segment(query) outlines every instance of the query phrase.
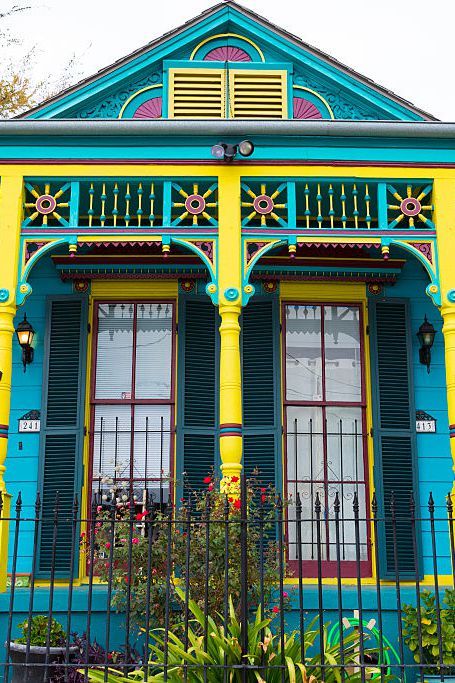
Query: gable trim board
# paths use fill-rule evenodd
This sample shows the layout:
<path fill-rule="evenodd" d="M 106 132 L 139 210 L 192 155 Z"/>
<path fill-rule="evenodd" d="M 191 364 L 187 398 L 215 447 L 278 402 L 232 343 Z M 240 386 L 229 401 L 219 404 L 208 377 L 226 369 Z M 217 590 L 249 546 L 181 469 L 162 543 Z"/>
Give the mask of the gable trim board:
<path fill-rule="evenodd" d="M 178 49 L 188 49 L 188 60 L 195 41 L 211 32 L 219 33 L 220 26 L 228 21 L 239 31 L 255 35 L 259 29 L 264 42 L 268 42 L 301 65 L 330 79 L 337 81 L 338 85 L 362 99 L 364 103 L 382 110 L 386 118 L 421 120 L 436 120 L 432 116 L 391 92 L 285 31 L 277 27 L 265 19 L 230 0 L 209 9 L 197 17 L 102 70 L 93 76 L 82 81 L 25 113 L 21 118 L 38 118 L 60 116 L 86 102 L 99 99 L 113 87 L 123 87 L 128 78 L 137 78 L 150 64 L 167 58 Z"/>

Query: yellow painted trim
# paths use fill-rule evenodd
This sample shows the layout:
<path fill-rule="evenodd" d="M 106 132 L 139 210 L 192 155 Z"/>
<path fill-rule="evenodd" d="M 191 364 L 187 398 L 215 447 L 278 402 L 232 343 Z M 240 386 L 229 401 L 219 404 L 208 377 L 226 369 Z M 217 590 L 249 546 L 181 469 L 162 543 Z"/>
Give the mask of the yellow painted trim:
<path fill-rule="evenodd" d="M 256 49 L 260 57 L 262 62 L 265 62 L 265 58 L 263 53 L 257 44 L 250 39 L 246 37 L 239 34 L 231 33 L 220 33 L 206 38 L 197 45 L 194 49 L 190 56 L 190 60 L 194 60 L 195 55 L 196 55 L 198 50 L 206 44 L 216 39 L 227 37 L 233 37 L 242 40 L 246 42 Z"/>
<path fill-rule="evenodd" d="M 452 575 L 438 575 L 438 581 L 440 586 L 453 586 L 453 579 Z M 362 586 L 373 586 L 377 585 L 377 580 L 373 577 L 363 577 L 360 582 Z M 431 575 L 426 575 L 420 582 L 420 586 L 434 586 L 434 577 Z M 351 586 L 358 585 L 357 578 L 341 578 L 341 585 Z M 325 586 L 331 586 L 339 584 L 337 578 L 325 578 L 320 582 Z M 301 580 L 303 585 L 318 585 L 318 578 L 305 578 Z M 298 578 L 284 578 L 284 584 L 294 586 L 299 584 Z M 395 588 L 395 581 L 380 579 L 379 584 L 383 587 L 389 586 Z M 415 581 L 410 581 L 400 580 L 400 587 L 408 586 L 415 587 Z"/>
<path fill-rule="evenodd" d="M 209 165 L 205 164 L 186 165 L 181 162 L 162 164 L 120 164 L 112 165 L 108 159 L 106 162 L 92 165 L 82 163 L 66 164 L 26 164 L 14 166 L 20 176 L 68 177 L 90 179 L 95 176 L 114 177 L 143 177 L 164 178 L 178 173 L 179 177 L 194 177 L 211 178 L 222 177 L 228 170 L 238 178 L 247 177 L 296 178 L 329 177 L 338 178 L 355 177 L 359 179 L 388 179 L 392 176 L 396 179 L 431 178 L 444 180 L 455 180 L 455 169 L 444 169 L 425 167 L 391 167 L 359 166 L 335 167 L 330 165 L 298 166 L 287 165 L 279 166 L 263 164 L 258 166 L 238 164 L 227 169 L 220 166 L 218 162 Z M 0 176 L 11 174 L 11 165 L 0 165 Z"/>
<path fill-rule="evenodd" d="M 307 237 L 303 234 L 296 238 L 298 244 L 311 242 L 335 244 L 340 243 L 346 244 L 347 243 L 353 243 L 357 244 L 360 238 L 353 235 L 320 236 L 315 235 Z M 381 244 L 381 237 L 368 237 L 370 236 L 361 238 L 370 244 Z"/>
<path fill-rule="evenodd" d="M 370 503 L 374 487 L 374 446 L 372 436 L 373 417 L 372 410 L 372 391 L 371 368 L 370 338 L 367 332 L 369 322 L 368 317 L 366 283 L 336 283 L 328 281 L 316 283 L 282 282 L 280 286 L 280 303 L 285 305 L 287 301 L 319 303 L 351 303 L 360 304 L 362 308 L 363 330 L 363 346 L 365 377 L 366 418 L 367 454 L 368 470 L 367 477 L 369 489 Z M 371 543 L 372 583 L 376 576 L 375 562 L 374 527 L 370 525 Z M 284 424 L 285 415 L 284 400 L 284 377 L 282 377 L 281 387 L 282 399 L 282 424 Z M 282 445 L 282 470 L 284 473 L 285 461 L 286 435 L 283 434 Z M 283 335 L 281 335 L 281 358 L 283 358 Z M 282 306 L 280 306 L 281 325 L 283 324 L 282 315 Z M 283 480 L 283 496 L 285 496 L 285 484 Z M 349 583 L 352 579 L 347 579 L 342 581 Z M 308 579 L 311 584 L 314 580 Z M 283 374 L 283 365 L 281 365 Z"/>
<path fill-rule="evenodd" d="M 126 227 L 123 233 L 115 235 L 82 235 L 77 238 L 78 242 L 83 243 L 102 242 L 104 243 L 114 241 L 112 242 L 125 241 L 133 242 L 152 241 L 162 241 L 161 235 L 156 235 L 145 233 L 130 235 Z"/>
<path fill-rule="evenodd" d="M 91 290 L 91 296 L 94 298 L 114 299 L 125 298 L 147 298 L 170 297 L 177 297 L 178 293 L 178 280 L 151 280 L 96 280 L 92 281 Z"/>
<path fill-rule="evenodd" d="M 318 98 L 327 108 L 329 112 L 331 119 L 334 120 L 335 118 L 332 109 L 329 104 L 327 100 L 323 97 L 316 91 L 312 89 L 303 86 L 295 85 L 292 87 L 295 89 L 302 90 L 308 92 Z"/>
<path fill-rule="evenodd" d="M 130 102 L 137 96 L 149 90 L 150 90 L 163 87 L 162 83 L 154 85 L 152 85 L 141 89 L 132 94 L 126 101 L 119 112 L 118 119 L 121 119 L 124 111 Z"/>

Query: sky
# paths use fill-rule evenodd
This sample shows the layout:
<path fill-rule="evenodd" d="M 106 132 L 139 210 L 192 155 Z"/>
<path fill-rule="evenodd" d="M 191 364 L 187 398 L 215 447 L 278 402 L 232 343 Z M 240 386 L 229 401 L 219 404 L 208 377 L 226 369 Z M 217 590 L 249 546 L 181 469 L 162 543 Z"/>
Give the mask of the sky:
<path fill-rule="evenodd" d="M 334 0 L 241 0 L 242 4 L 330 55 L 444 121 L 455 121 L 455 92 L 454 81 L 455 53 L 455 0 Z M 22 41 L 21 46 L 8 48 L 12 54 L 19 55 L 35 45 L 36 49 L 29 66 L 31 78 L 38 80 L 56 79 L 71 58 L 76 55 L 76 80 L 92 74 L 182 23 L 215 4 L 216 0 L 82 0 L 0 0 L 0 13 L 15 4 L 27 4 L 31 9 L 8 20 L 10 31 Z"/>

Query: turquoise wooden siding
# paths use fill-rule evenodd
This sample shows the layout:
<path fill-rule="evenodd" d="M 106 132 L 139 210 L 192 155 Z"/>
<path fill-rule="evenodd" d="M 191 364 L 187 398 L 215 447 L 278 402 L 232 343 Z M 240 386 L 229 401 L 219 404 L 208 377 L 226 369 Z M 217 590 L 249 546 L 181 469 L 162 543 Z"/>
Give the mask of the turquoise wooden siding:
<path fill-rule="evenodd" d="M 80 297 L 69 296 L 49 299 L 47 309 L 47 331 L 44 363 L 43 402 L 40 463 L 43 523 L 39 543 L 39 572 L 48 575 L 53 563 L 51 551 L 54 531 L 53 516 L 58 495 L 58 513 L 61 519 L 71 519 L 74 497 L 80 493 L 82 482 L 82 462 L 84 403 L 85 340 L 87 333 L 87 322 L 85 302 Z M 67 523 L 57 528 L 57 541 L 54 568 L 57 575 L 68 576 L 71 566 L 72 528 Z"/>
<path fill-rule="evenodd" d="M 385 300 L 408 299 L 410 310 L 410 333 L 412 348 L 411 353 L 412 363 L 415 407 L 428 413 L 437 419 L 437 434 L 416 434 L 418 484 L 419 494 L 417 502 L 417 512 L 426 511 L 430 491 L 432 491 L 436 504 L 436 516 L 444 520 L 446 516 L 445 499 L 453 477 L 448 425 L 444 352 L 444 344 L 442 332 L 442 321 L 439 311 L 424 292 L 429 280 L 421 265 L 412 259 L 407 262 L 397 283 L 384 289 Z M 432 352 L 431 373 L 427 373 L 426 367 L 419 363 L 419 342 L 416 334 L 426 314 L 437 331 Z M 438 547 L 438 565 L 440 573 L 451 574 L 451 566 L 448 543 L 447 526 L 444 521 L 436 525 L 445 535 L 445 542 Z M 432 574 L 431 542 L 429 526 L 424 524 L 421 531 L 422 539 L 423 574 Z M 403 252 L 397 252 L 402 259 Z"/>
<path fill-rule="evenodd" d="M 258 479 L 265 484 L 280 485 L 279 465 L 281 461 L 281 428 L 280 417 L 281 413 L 279 384 L 280 370 L 279 343 L 279 314 L 277 297 L 252 299 L 243 312 L 241 321 L 242 335 L 243 405 L 244 447 L 244 468 L 249 477 L 256 469 L 259 474 Z"/>

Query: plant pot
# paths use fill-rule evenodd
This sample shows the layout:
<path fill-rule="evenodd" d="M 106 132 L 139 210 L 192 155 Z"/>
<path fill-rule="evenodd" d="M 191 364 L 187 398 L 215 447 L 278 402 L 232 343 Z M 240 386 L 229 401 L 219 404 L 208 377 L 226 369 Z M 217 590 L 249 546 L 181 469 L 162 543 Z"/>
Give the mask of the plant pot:
<path fill-rule="evenodd" d="M 12 663 L 12 674 L 11 683 L 40 683 L 44 680 L 46 667 L 44 665 L 46 661 L 46 652 L 49 653 L 48 658 L 49 666 L 63 662 L 66 652 L 66 646 L 62 647 L 51 647 L 48 649 L 44 646 L 29 646 L 28 666 L 25 666 L 26 658 L 26 644 L 10 642 L 9 647 L 10 658 Z M 75 654 L 78 650 L 77 646 L 69 646 L 69 653 L 70 657 Z"/>

